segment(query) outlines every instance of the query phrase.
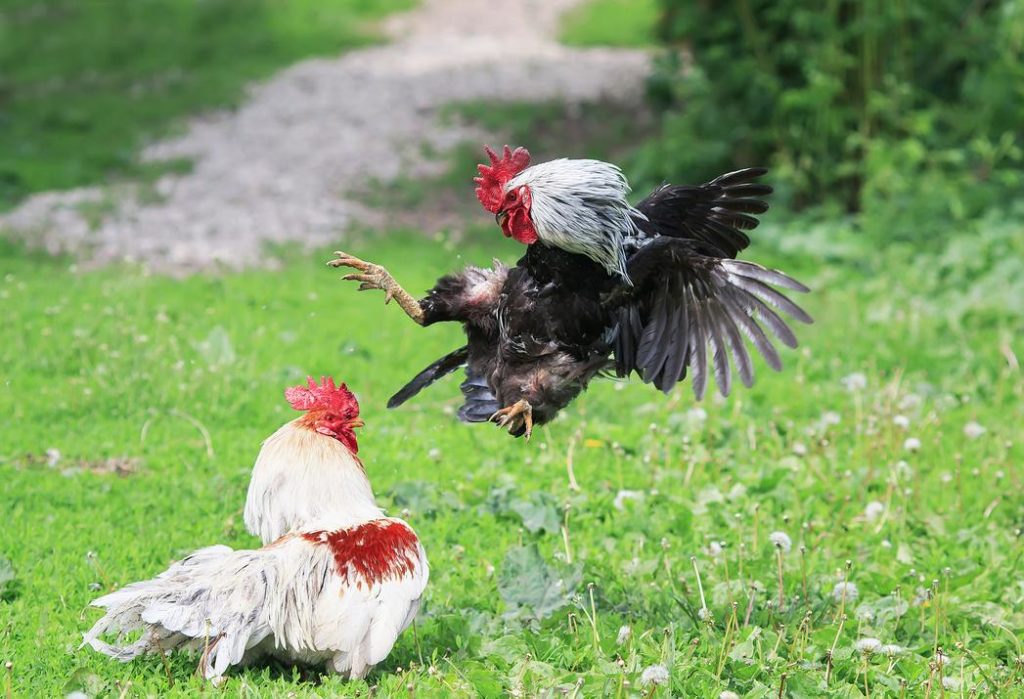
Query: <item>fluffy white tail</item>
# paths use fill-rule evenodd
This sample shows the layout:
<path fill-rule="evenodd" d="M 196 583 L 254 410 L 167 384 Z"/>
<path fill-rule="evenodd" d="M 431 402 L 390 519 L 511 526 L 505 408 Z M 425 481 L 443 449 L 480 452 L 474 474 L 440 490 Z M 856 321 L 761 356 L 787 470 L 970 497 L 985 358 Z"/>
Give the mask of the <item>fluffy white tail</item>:
<path fill-rule="evenodd" d="M 237 551 L 221 545 L 200 549 L 152 580 L 134 583 L 94 601 L 91 605 L 106 609 L 106 614 L 85 634 L 83 643 L 113 658 L 126 662 L 146 652 L 162 652 L 180 648 L 203 651 L 201 666 L 207 679 L 217 677 L 242 660 L 245 652 L 263 641 L 274 629 L 267 607 L 282 574 L 279 559 L 272 550 Z M 143 633 L 136 641 L 122 645 L 125 635 L 141 629 Z M 106 633 L 117 633 L 117 641 L 112 645 L 99 638 Z"/>

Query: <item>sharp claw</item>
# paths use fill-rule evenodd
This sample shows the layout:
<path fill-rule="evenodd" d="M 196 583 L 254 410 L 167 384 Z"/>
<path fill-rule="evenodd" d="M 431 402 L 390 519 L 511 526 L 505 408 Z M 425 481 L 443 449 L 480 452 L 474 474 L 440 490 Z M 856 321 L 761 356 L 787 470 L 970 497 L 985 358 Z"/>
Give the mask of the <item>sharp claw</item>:
<path fill-rule="evenodd" d="M 371 265 L 365 261 L 342 252 L 336 251 L 337 259 L 331 260 L 326 263 L 330 266 L 335 267 L 347 266 L 364 272 L 368 271 Z"/>
<path fill-rule="evenodd" d="M 533 427 L 532 410 L 532 406 L 525 401 L 518 401 L 517 403 L 497 411 L 490 416 L 489 421 L 494 422 L 500 428 L 507 428 L 511 433 L 517 423 L 517 418 L 522 420 L 524 429 L 523 435 L 528 442 L 532 434 Z"/>

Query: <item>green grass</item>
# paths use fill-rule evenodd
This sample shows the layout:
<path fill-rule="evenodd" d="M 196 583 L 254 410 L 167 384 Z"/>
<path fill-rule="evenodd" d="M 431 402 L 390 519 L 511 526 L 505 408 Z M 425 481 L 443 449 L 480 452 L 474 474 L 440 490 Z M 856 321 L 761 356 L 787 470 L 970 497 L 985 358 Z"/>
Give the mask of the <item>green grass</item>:
<path fill-rule="evenodd" d="M 412 6 L 412 0 L 152 0 L 125 2 L 62 0 L 6 0 L 0 4 L 0 211 L 33 192 L 101 183 L 109 176 L 139 176 L 138 149 L 147 140 L 165 133 L 183 117 L 207 109 L 231 106 L 241 97 L 246 84 L 307 56 L 332 54 L 376 40 L 372 22 L 387 13 Z"/>
<path fill-rule="evenodd" d="M 563 21 L 560 39 L 566 44 L 578 46 L 603 46 L 648 48 L 657 45 L 655 30 L 659 12 L 659 0 L 592 0 L 567 14 Z"/>
<path fill-rule="evenodd" d="M 240 520 L 249 471 L 262 439 L 293 415 L 280 392 L 306 375 L 332 374 L 357 390 L 367 423 L 359 445 L 376 491 L 391 513 L 406 512 L 432 560 L 431 582 L 419 621 L 366 683 L 328 679 L 318 686 L 288 669 L 260 666 L 230 673 L 227 696 L 365 696 L 371 684 L 380 696 L 539 696 L 580 686 L 579 696 L 647 696 L 643 668 L 664 664 L 670 680 L 656 695 L 715 697 L 726 688 L 748 697 L 788 696 L 902 696 L 940 696 L 941 676 L 964 683 L 945 697 L 1021 692 L 1024 626 L 1021 547 L 1024 386 L 1011 358 L 1021 354 L 1020 318 L 996 307 L 948 320 L 919 273 L 896 253 L 882 257 L 839 229 L 809 230 L 797 225 L 759 229 L 753 258 L 788 269 L 817 289 L 805 303 L 819 322 L 800 330 L 802 349 L 785 353 L 786 371 L 774 375 L 760 363 L 757 386 L 695 408 L 688 386 L 666 398 L 640 383 L 598 382 L 528 445 L 489 427 L 456 423 L 457 379 L 434 387 L 397 412 L 384 410 L 386 398 L 419 368 L 461 340 L 458 327 L 418 328 L 376 296 L 357 293 L 323 266 L 324 255 L 290 258 L 281 271 L 167 279 L 124 267 L 93 272 L 11 247 L 0 249 L 0 312 L 7 326 L 0 350 L 0 477 L 4 482 L 0 555 L 12 561 L 16 579 L 0 597 L 0 659 L 14 662 L 9 676 L 15 696 L 54 696 L 79 687 L 96 696 L 119 695 L 188 696 L 199 690 L 192 657 L 172 657 L 169 679 L 159 658 L 122 665 L 76 645 L 98 613 L 86 604 L 103 591 L 156 573 L 191 549 L 214 543 L 254 547 Z M 520 248 L 490 231 L 459 246 L 402 235 L 351 240 L 344 247 L 388 266 L 410 290 L 424 290 L 439 274 L 463 264 L 514 259 Z M 905 648 L 899 656 L 861 655 L 853 644 L 865 636 Z M 788 533 L 794 547 L 781 557 L 782 585 L 770 532 Z M 832 590 L 844 578 L 857 584 L 859 598 L 835 601 Z M 570 490 L 565 466 L 570 452 L 579 490 Z M 963 433 L 972 420 L 988 430 L 975 440 Z M 860 374 L 865 386 L 850 391 L 842 379 Z M 704 613 L 694 566 L 699 568 L 709 616 Z M 129 476 L 108 473 L 119 463 L 134 470 Z M 936 646 L 949 658 L 940 668 L 934 662 Z M 920 451 L 905 448 L 907 438 L 920 439 Z"/>

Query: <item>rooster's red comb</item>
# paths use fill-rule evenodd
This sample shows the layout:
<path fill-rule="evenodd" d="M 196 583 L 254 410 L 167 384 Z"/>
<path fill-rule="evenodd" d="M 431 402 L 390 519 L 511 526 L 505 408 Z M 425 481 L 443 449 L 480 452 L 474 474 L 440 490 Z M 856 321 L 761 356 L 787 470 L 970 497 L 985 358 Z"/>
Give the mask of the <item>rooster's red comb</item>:
<path fill-rule="evenodd" d="M 357 400 L 344 383 L 339 386 L 335 385 L 333 377 L 322 377 L 319 384 L 311 377 L 307 377 L 307 385 L 299 385 L 285 389 L 285 397 L 294 409 L 306 411 L 313 410 L 326 410 L 336 414 L 352 418 L 358 415 L 359 408 Z"/>
<path fill-rule="evenodd" d="M 501 158 L 489 147 L 485 145 L 485 150 L 490 160 L 490 165 L 482 164 L 478 165 L 480 176 L 473 179 L 478 185 L 475 192 L 483 207 L 492 213 L 497 213 L 500 209 L 504 185 L 518 174 L 530 165 L 530 154 L 524 147 L 518 147 L 514 151 L 506 144 Z"/>

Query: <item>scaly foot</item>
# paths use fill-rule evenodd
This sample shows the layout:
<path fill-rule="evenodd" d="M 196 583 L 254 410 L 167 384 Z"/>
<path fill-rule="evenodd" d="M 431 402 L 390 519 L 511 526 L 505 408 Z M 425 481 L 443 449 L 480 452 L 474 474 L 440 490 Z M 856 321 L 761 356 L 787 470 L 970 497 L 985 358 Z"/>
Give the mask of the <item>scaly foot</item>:
<path fill-rule="evenodd" d="M 525 428 L 523 435 L 528 441 L 531 437 L 533 428 L 532 407 L 528 401 L 521 399 L 512 405 L 501 409 L 492 414 L 489 419 L 500 427 L 507 428 L 510 433 L 515 433 L 521 427 Z"/>
<path fill-rule="evenodd" d="M 358 273 L 346 274 L 341 279 L 360 282 L 359 291 L 378 289 L 385 291 L 385 305 L 393 299 L 397 301 L 399 305 L 416 323 L 423 324 L 423 312 L 418 302 L 400 286 L 390 273 L 382 266 L 367 262 L 344 252 L 335 251 L 336 258 L 327 262 L 328 266 L 335 267 L 348 267 L 358 270 Z"/>

